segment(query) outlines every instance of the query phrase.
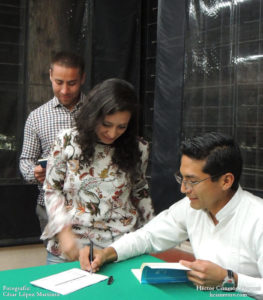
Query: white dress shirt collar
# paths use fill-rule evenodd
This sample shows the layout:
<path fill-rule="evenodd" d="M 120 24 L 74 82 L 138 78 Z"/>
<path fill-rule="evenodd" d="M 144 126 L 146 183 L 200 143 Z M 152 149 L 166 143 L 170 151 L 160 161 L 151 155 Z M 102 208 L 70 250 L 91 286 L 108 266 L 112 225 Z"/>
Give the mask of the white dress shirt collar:
<path fill-rule="evenodd" d="M 240 202 L 242 198 L 240 195 L 242 192 L 242 187 L 241 189 L 240 185 L 238 189 L 233 196 L 228 202 L 215 216 L 219 223 L 225 219 L 226 218 L 230 218 L 234 215 L 240 204 Z"/>

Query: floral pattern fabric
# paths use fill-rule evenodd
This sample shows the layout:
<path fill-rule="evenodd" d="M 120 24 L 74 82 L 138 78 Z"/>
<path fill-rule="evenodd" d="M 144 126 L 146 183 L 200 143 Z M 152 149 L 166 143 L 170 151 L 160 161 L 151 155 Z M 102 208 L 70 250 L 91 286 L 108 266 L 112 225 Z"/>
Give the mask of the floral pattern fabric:
<path fill-rule="evenodd" d="M 78 238 L 78 242 L 82 245 L 89 244 L 91 239 L 97 247 L 102 248 L 106 247 L 125 233 L 135 230 L 149 221 L 153 216 L 153 209 L 145 174 L 147 166 L 149 150 L 147 142 L 139 140 L 139 147 L 142 154 L 141 157 L 142 164 L 140 169 L 141 173 L 137 181 L 132 185 L 128 175 L 112 163 L 112 157 L 114 150 L 114 146 L 97 143 L 95 149 L 94 159 L 90 164 L 86 164 L 83 160 L 82 152 L 76 141 L 77 130 L 74 128 L 61 131 L 58 136 L 55 142 L 50 155 L 47 166 L 46 179 L 44 184 L 45 196 L 45 200 L 49 221 L 42 236 L 43 239 L 50 239 L 48 243 L 47 250 L 53 254 L 63 256 L 59 250 L 56 234 L 60 232 L 64 227 L 70 224 L 72 225 L 73 231 Z"/>

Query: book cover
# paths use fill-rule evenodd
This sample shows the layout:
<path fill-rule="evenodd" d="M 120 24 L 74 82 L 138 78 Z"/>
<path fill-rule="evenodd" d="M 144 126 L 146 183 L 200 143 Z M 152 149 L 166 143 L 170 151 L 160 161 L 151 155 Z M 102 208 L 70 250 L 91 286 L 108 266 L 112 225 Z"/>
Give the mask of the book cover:
<path fill-rule="evenodd" d="M 191 269 L 185 267 L 179 263 L 145 263 L 143 264 L 142 264 L 140 269 L 134 270 L 132 270 L 134 274 L 141 283 L 155 284 L 162 283 L 188 282 L 189 281 L 187 277 L 187 271 Z"/>

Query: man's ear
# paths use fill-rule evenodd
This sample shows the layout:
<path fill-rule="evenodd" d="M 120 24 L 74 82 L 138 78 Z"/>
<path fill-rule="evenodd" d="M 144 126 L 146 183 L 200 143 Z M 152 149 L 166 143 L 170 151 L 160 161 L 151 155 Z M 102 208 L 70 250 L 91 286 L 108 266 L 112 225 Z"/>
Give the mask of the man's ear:
<path fill-rule="evenodd" d="M 234 182 L 235 178 L 233 174 L 231 173 L 227 173 L 223 175 L 221 179 L 222 180 L 222 184 L 223 190 L 227 190 L 231 188 Z"/>
<path fill-rule="evenodd" d="M 50 67 L 49 72 L 50 79 L 52 82 L 52 69 Z"/>

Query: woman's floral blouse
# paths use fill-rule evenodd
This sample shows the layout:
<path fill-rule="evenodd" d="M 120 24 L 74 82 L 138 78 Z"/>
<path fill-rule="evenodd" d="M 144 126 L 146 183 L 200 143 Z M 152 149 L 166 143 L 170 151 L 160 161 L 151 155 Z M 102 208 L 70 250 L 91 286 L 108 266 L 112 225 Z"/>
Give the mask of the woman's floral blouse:
<path fill-rule="evenodd" d="M 97 144 L 95 148 L 95 154 L 93 162 L 89 165 L 83 162 L 81 150 L 76 141 L 77 130 L 74 128 L 61 131 L 58 136 L 55 142 L 48 161 L 46 175 L 46 179 L 44 185 L 46 206 L 49 217 L 49 221 L 42 236 L 43 239 L 50 239 L 48 243 L 47 250 L 53 254 L 63 257 L 59 250 L 56 234 L 60 232 L 65 226 L 71 224 L 74 232 L 78 238 L 78 242 L 82 245 L 89 244 L 91 239 L 97 247 L 104 248 L 125 233 L 133 231 L 149 221 L 153 216 L 153 210 L 147 182 L 145 176 L 148 158 L 148 144 L 144 141 L 139 140 L 139 147 L 142 153 L 141 160 L 142 162 L 140 175 L 136 183 L 132 186 L 126 173 L 118 170 L 117 166 L 113 164 L 111 159 L 114 151 L 114 146 L 102 144 Z"/>

